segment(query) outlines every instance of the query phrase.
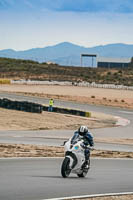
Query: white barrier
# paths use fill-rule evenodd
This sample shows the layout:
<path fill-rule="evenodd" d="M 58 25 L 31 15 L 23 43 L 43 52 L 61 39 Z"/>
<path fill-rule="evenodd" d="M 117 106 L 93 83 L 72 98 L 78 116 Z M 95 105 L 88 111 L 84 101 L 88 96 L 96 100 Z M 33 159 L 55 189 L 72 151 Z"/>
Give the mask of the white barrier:
<path fill-rule="evenodd" d="M 21 79 L 23 80 L 11 80 L 11 83 L 14 84 L 20 84 L 35 85 L 61 85 L 65 86 L 63 85 L 69 86 L 71 85 L 75 86 L 88 87 L 101 88 L 112 89 L 127 90 L 133 90 L 133 86 L 118 85 L 112 84 L 98 84 L 94 82 L 91 83 L 87 82 L 75 82 L 63 81 L 65 82 L 61 81 L 39 81 L 27 80 Z"/>
<path fill-rule="evenodd" d="M 22 80 L 11 80 L 11 84 L 19 84 L 34 85 L 72 85 L 72 82 L 66 81 L 62 82 L 56 81 L 37 81 L 21 79 Z"/>
<path fill-rule="evenodd" d="M 127 90 L 133 90 L 133 86 L 118 85 L 112 84 L 96 84 L 95 82 L 91 83 L 85 82 L 81 82 L 76 85 L 80 86 L 84 86 L 88 87 L 101 88 L 112 89 Z"/>

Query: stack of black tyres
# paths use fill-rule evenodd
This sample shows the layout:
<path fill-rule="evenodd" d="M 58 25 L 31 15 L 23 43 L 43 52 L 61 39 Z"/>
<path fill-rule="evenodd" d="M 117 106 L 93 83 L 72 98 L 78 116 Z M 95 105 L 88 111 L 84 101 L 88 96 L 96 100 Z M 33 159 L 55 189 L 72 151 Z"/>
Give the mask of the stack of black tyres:
<path fill-rule="evenodd" d="M 0 107 L 7 108 L 7 109 L 11 109 L 23 111 L 35 113 L 42 113 L 43 109 L 43 106 L 40 104 L 35 103 L 31 102 L 23 101 L 15 101 L 5 98 L 4 99 L 0 99 Z"/>

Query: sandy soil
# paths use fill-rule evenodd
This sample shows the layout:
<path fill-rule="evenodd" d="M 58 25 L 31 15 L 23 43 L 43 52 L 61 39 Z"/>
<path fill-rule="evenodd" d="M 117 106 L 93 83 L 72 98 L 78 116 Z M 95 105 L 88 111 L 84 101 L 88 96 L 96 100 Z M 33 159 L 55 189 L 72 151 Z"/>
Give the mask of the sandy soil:
<path fill-rule="evenodd" d="M 63 157 L 64 155 L 64 147 L 56 147 L 39 145 L 35 145 L 19 144 L 0 144 L 0 157 Z M 99 150 L 93 150 L 91 153 L 91 157 L 95 157 L 110 158 L 133 158 L 133 152 L 119 152 L 115 151 Z"/>
<path fill-rule="evenodd" d="M 64 129 L 68 130 L 77 129 L 81 124 L 87 125 L 90 129 L 92 128 L 111 127 L 115 125 L 116 119 L 109 115 L 100 114 L 96 113 L 92 113 L 92 118 L 81 117 L 79 116 L 75 116 L 64 114 L 45 112 L 41 114 L 32 113 L 6 109 L 0 108 L 0 130 L 39 130 L 58 129 Z"/>
<path fill-rule="evenodd" d="M 25 93 L 26 95 L 41 96 L 41 97 L 59 99 L 76 101 L 84 103 L 108 105 L 117 106 L 125 108 L 133 108 L 133 91 L 123 90 L 110 89 L 96 88 L 81 87 L 75 86 L 67 86 L 47 85 L 0 85 L 0 91 L 6 91 L 20 93 Z"/>

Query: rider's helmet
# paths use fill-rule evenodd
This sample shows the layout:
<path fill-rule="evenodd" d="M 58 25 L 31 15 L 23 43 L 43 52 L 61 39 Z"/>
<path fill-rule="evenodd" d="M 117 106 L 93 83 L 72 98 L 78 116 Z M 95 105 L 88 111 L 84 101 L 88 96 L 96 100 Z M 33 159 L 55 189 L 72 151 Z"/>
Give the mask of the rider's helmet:
<path fill-rule="evenodd" d="M 79 134 L 79 135 L 84 136 L 88 131 L 88 127 L 86 126 L 82 126 L 84 125 L 80 126 L 78 130 Z"/>

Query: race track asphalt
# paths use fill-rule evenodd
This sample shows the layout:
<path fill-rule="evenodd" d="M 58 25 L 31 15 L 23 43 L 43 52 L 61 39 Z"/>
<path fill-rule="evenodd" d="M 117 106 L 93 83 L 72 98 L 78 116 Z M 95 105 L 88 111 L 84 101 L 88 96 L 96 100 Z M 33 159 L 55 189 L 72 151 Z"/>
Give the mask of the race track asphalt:
<path fill-rule="evenodd" d="M 62 158 L 26 158 L 28 159 L 22 158 L 24 159 L 0 159 L 0 200 L 39 200 L 43 199 L 64 197 L 69 196 L 73 196 L 93 194 L 113 193 L 118 192 L 133 192 L 133 160 L 129 160 L 127 159 L 123 160 L 119 159 L 91 159 L 91 168 L 86 178 L 78 178 L 75 174 L 71 174 L 70 177 L 65 179 L 61 177 L 60 168 L 61 168 Z"/>
<path fill-rule="evenodd" d="M 0 143 L 20 144 L 29 144 L 36 145 L 55 146 L 62 146 L 63 142 L 72 136 L 73 135 L 73 131 L 49 131 L 45 130 L 43 131 L 0 131 Z M 96 143 L 95 141 L 95 149 L 102 150 L 122 151 L 129 152 L 133 152 L 133 145 L 118 144 L 100 143 Z M 99 128 L 99 133 L 102 132 Z M 95 132 L 95 130 L 92 131 Z"/>

